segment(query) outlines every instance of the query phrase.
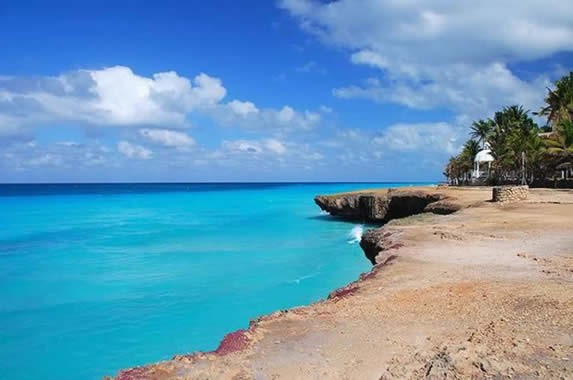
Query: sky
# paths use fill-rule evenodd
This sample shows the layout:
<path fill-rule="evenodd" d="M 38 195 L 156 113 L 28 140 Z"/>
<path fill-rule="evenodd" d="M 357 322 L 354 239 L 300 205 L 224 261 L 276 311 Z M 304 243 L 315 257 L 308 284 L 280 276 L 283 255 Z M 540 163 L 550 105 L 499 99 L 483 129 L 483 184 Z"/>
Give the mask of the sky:
<path fill-rule="evenodd" d="M 479 2 L 439 0 L 276 0 L 150 1 L 105 0 L 1 0 L 0 9 L 0 182 L 111 182 L 440 181 L 446 160 L 467 140 L 471 121 L 488 117 L 505 105 L 520 104 L 533 112 L 542 106 L 547 86 L 573 68 L 573 6 L 562 0 L 483 0 Z"/>

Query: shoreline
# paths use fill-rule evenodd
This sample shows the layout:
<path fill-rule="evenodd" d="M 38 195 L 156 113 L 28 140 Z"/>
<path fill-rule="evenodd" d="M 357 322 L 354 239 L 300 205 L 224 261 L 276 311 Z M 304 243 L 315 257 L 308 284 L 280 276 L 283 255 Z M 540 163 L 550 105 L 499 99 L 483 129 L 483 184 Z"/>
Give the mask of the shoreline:
<path fill-rule="evenodd" d="M 403 362 L 411 352 L 404 347 L 382 365 L 378 357 L 366 366 L 367 370 L 353 362 L 367 360 L 364 353 L 348 353 L 345 347 L 350 341 L 355 348 L 364 339 L 371 339 L 367 330 L 385 317 L 390 319 L 383 306 L 401 306 L 390 299 L 393 291 L 410 293 L 418 287 L 444 286 L 444 282 L 416 276 L 416 270 L 420 268 L 440 273 L 439 263 L 450 269 L 442 275 L 451 289 L 474 287 L 477 279 L 481 287 L 491 287 L 491 283 L 521 280 L 520 286 L 527 288 L 527 284 L 541 281 L 536 277 L 531 279 L 531 268 L 524 268 L 523 261 L 529 257 L 526 252 L 505 258 L 502 268 L 496 268 L 496 275 L 486 276 L 476 275 L 474 266 L 497 267 L 490 262 L 499 260 L 489 252 L 486 258 L 460 257 L 462 265 L 443 255 L 444 245 L 463 241 L 472 235 L 481 236 L 478 231 L 461 231 L 459 226 L 452 228 L 452 218 L 457 224 L 463 218 L 462 230 L 473 223 L 466 214 L 476 211 L 495 214 L 504 210 L 520 210 L 522 203 L 503 206 L 486 203 L 485 196 L 490 189 L 441 189 L 431 188 L 435 192 L 446 192 L 462 204 L 460 212 L 449 216 L 424 214 L 391 221 L 375 231 L 381 231 L 379 239 L 387 239 L 384 254 L 375 256 L 376 264 L 352 283 L 331 292 L 328 298 L 305 306 L 274 312 L 251 321 L 247 329 L 234 331 L 225 336 L 216 350 L 175 356 L 172 360 L 124 370 L 117 375 L 116 379 L 163 379 L 174 378 L 183 374 L 185 378 L 221 377 L 226 378 L 251 378 L 256 375 L 265 378 L 286 378 L 304 375 L 309 370 L 322 370 L 326 378 L 345 376 L 370 376 L 375 373 L 390 378 L 421 375 L 419 365 Z M 484 375 L 483 369 L 492 365 L 482 363 L 481 367 L 458 363 L 455 353 L 433 347 L 430 351 L 437 357 L 427 373 L 432 374 L 432 368 L 447 366 L 444 373 L 462 375 Z M 564 220 L 573 221 L 572 211 L 573 193 L 556 194 L 551 190 L 534 192 L 532 201 L 527 201 L 522 204 L 536 207 L 568 207 Z M 387 332 L 369 344 L 380 350 L 391 348 L 384 337 L 394 336 L 398 345 L 413 338 L 406 332 L 393 330 L 387 326 L 380 326 L 380 332 Z M 565 304 L 565 311 L 573 312 L 573 262 L 566 255 L 564 276 L 565 280 L 564 296 L 571 298 L 571 305 Z M 416 249 L 425 246 L 418 234 L 429 235 L 433 238 L 439 238 L 437 246 L 427 246 L 433 254 L 432 261 L 420 256 Z M 324 323 L 336 327 L 357 324 L 360 328 L 343 327 L 340 333 L 345 339 L 324 330 Z M 411 361 L 425 367 L 429 360 L 419 351 Z M 498 223 L 482 215 L 487 228 L 499 229 Z M 486 239 L 469 250 L 498 249 L 482 245 Z M 509 246 L 517 240 L 509 234 L 504 243 Z M 573 327 L 571 316 L 563 319 L 564 325 Z M 573 349 L 573 336 L 568 336 L 572 343 L 564 348 L 567 353 Z M 407 372 L 395 374 L 392 364 Z M 573 373 L 570 362 L 564 369 L 565 373 Z M 493 246 L 503 244 L 491 235 L 488 239 L 494 240 Z M 380 307 L 372 308 L 372 302 L 384 301 Z M 315 350 L 323 351 L 325 344 L 329 349 L 316 357 Z M 441 338 L 428 336 L 424 343 Z M 310 359 L 301 360 L 300 354 L 310 355 Z M 433 319 L 434 329 L 442 324 Z M 520 371 L 506 369 L 507 375 Z M 396 307 L 398 314 L 407 309 Z M 372 309 L 368 314 L 360 313 L 366 309 Z M 504 266 L 519 270 L 515 273 Z M 417 318 L 428 316 L 422 312 Z M 452 338 L 441 337 L 442 342 Z M 500 368 L 496 373 L 505 375 Z M 550 377 L 556 374 L 544 372 Z M 377 313 L 379 318 L 371 319 Z"/>

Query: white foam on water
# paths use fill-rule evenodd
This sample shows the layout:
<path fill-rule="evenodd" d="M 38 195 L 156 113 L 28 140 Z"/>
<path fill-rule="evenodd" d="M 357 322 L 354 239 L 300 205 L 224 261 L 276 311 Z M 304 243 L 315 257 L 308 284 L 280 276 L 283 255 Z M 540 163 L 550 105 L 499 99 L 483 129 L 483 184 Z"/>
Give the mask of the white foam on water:
<path fill-rule="evenodd" d="M 313 274 L 304 276 L 303 276 L 294 280 L 290 281 L 292 283 L 300 284 L 301 281 L 315 277 L 318 273 Z"/>
<path fill-rule="evenodd" d="M 361 225 L 357 225 L 352 228 L 348 235 L 348 243 L 350 244 L 354 244 L 359 243 L 362 237 L 363 233 L 363 226 Z"/>

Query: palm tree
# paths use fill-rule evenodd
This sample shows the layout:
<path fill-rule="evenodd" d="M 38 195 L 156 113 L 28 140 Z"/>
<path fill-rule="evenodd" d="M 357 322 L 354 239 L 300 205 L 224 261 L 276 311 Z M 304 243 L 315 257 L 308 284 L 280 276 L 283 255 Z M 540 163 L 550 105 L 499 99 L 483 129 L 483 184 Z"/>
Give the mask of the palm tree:
<path fill-rule="evenodd" d="M 514 179 L 524 174 L 520 172 L 521 167 L 522 154 L 525 153 L 527 162 L 533 163 L 537 159 L 538 155 L 533 150 L 538 148 L 541 145 L 537 142 L 539 130 L 538 126 L 528 114 L 529 112 L 521 106 L 514 105 L 505 108 L 501 111 L 495 113 L 491 121 L 493 124 L 490 140 L 492 154 L 495 159 L 492 165 L 494 169 L 495 180 L 501 180 Z"/>
<path fill-rule="evenodd" d="M 548 153 L 553 155 L 564 159 L 568 159 L 573 157 L 573 121 L 569 120 L 562 120 L 558 126 L 558 133 L 547 139 L 545 141 Z"/>
<path fill-rule="evenodd" d="M 473 122 L 471 127 L 470 136 L 475 139 L 482 144 L 482 148 L 485 148 L 485 144 L 489 138 L 491 134 L 493 127 L 491 120 L 479 120 L 474 122 Z"/>
<path fill-rule="evenodd" d="M 473 165 L 473 160 L 480 150 L 479 144 L 476 140 L 470 139 L 464 144 L 462 152 L 462 157 L 469 161 L 470 165 Z"/>
<path fill-rule="evenodd" d="M 548 93 L 545 99 L 546 106 L 534 114 L 541 116 L 547 116 L 548 123 L 552 126 L 554 131 L 561 121 L 568 120 L 573 120 L 573 72 L 569 72 L 569 74 L 555 82 L 555 89 L 547 88 Z"/>

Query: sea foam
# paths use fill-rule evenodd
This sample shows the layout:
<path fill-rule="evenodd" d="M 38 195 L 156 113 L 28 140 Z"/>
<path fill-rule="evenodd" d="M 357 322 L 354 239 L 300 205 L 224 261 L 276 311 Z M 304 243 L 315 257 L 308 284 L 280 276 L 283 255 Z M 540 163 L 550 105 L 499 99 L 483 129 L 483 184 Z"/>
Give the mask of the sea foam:
<path fill-rule="evenodd" d="M 363 233 L 363 226 L 361 225 L 357 225 L 352 228 L 348 235 L 348 243 L 350 244 L 354 244 L 359 243 L 362 237 Z"/>

